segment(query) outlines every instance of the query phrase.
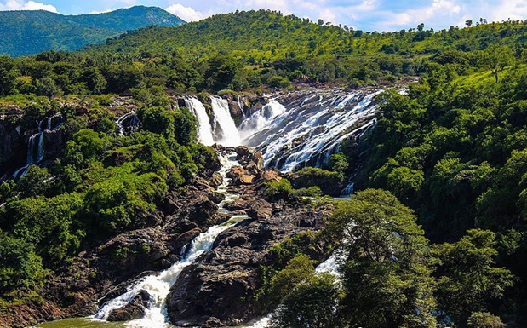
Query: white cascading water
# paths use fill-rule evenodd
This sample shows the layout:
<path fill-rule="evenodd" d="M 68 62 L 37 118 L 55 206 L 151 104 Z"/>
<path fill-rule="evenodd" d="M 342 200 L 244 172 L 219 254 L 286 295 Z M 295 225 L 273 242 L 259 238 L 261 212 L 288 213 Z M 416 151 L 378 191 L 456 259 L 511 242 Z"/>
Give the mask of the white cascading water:
<path fill-rule="evenodd" d="M 185 98 L 187 105 L 198 119 L 199 127 L 199 140 L 207 146 L 216 143 L 226 146 L 237 146 L 242 144 L 262 151 L 265 167 L 276 167 L 284 172 L 292 171 L 308 164 L 318 166 L 327 163 L 331 154 L 337 151 L 341 143 L 352 135 L 357 135 L 375 124 L 375 106 L 372 101 L 382 90 L 365 94 L 361 92 L 347 93 L 341 90 L 316 90 L 286 95 L 280 95 L 270 99 L 268 103 L 260 109 L 249 115 L 244 114 L 244 118 L 237 129 L 232 117 L 226 100 L 218 96 L 210 96 L 214 118 L 209 118 L 202 103 L 197 98 Z M 238 98 L 238 106 L 242 106 L 240 98 Z"/>
<path fill-rule="evenodd" d="M 360 130 L 364 130 L 375 123 L 374 115 L 376 107 L 372 105 L 372 100 L 380 91 L 363 96 L 359 93 L 335 96 L 331 94 L 311 95 L 307 96 L 299 103 L 294 103 L 285 110 L 278 109 L 277 115 L 268 115 L 269 107 L 265 106 L 245 120 L 240 126 L 242 129 L 241 133 L 244 137 L 244 144 L 261 150 L 263 154 L 265 165 L 276 167 L 282 171 L 287 172 L 297 169 L 315 158 L 320 158 L 319 164 L 328 160 L 330 154 L 336 150 L 343 140 Z M 264 128 L 263 130 L 252 132 L 255 126 Z M 355 126 L 359 120 L 366 120 L 359 126 Z M 274 99 L 268 104 L 271 105 L 273 101 L 280 101 L 280 99 Z"/>
<path fill-rule="evenodd" d="M 28 146 L 26 156 L 26 165 L 15 171 L 13 175 L 14 178 L 20 177 L 25 175 L 27 169 L 30 165 L 35 164 L 40 162 L 44 159 L 45 151 L 44 144 L 45 132 L 51 132 L 59 128 L 62 124 L 62 118 L 59 114 L 55 116 L 46 119 L 47 124 L 46 129 L 43 129 L 44 120 L 39 121 L 38 124 L 37 133 L 31 135 L 28 141 Z M 53 127 L 53 119 L 59 118 L 61 122 Z"/>
<path fill-rule="evenodd" d="M 126 113 L 121 116 L 117 118 L 115 122 L 117 126 L 117 133 L 119 136 L 123 136 L 125 131 L 125 127 L 124 125 L 125 121 L 129 119 L 131 120 L 128 125 L 133 127 L 137 127 L 140 123 L 135 111 L 131 111 L 127 113 Z"/>
<path fill-rule="evenodd" d="M 243 101 L 240 95 L 238 95 L 237 98 L 237 102 L 238 106 L 242 112 L 245 118 L 245 114 L 244 110 L 245 106 Z"/>
<path fill-rule="evenodd" d="M 209 117 L 206 111 L 204 106 L 197 98 L 193 97 L 186 97 L 185 100 L 186 105 L 189 109 L 196 117 L 198 120 L 198 139 L 203 145 L 208 146 L 212 146 L 215 142 L 212 132 Z"/>
<path fill-rule="evenodd" d="M 285 113 L 287 109 L 284 106 L 274 99 L 272 99 L 260 110 L 255 112 L 249 117 L 243 120 L 239 128 L 243 143 L 254 134 L 267 130 L 271 125 L 278 125 L 281 121 L 275 119 Z"/>
<path fill-rule="evenodd" d="M 352 181 L 351 180 L 341 192 L 341 197 L 344 198 L 350 198 L 352 193 L 353 193 L 354 187 L 354 182 Z"/>
<path fill-rule="evenodd" d="M 120 136 L 124 135 L 124 127 L 123 123 L 125 119 L 129 117 L 133 112 L 129 112 L 117 118 L 115 122 L 117 126 L 117 134 Z"/>
<path fill-rule="evenodd" d="M 43 132 L 41 127 L 42 123 L 42 120 L 39 124 L 39 130 L 40 134 L 39 135 L 39 139 L 37 149 L 37 157 L 36 161 L 37 163 L 41 161 L 44 157 L 44 132 Z"/>
<path fill-rule="evenodd" d="M 215 121 L 218 125 L 221 130 L 221 139 L 217 142 L 223 146 L 232 147 L 239 146 L 241 143 L 240 137 L 238 129 L 235 124 L 230 112 L 228 102 L 224 99 L 218 96 L 210 96 Z M 217 136 L 219 133 L 219 131 L 215 131 Z"/>
<path fill-rule="evenodd" d="M 142 279 L 128 288 L 127 292 L 113 299 L 102 306 L 94 317 L 94 319 L 104 320 L 107 319 L 112 310 L 120 308 L 124 306 L 134 299 L 137 294 L 142 290 L 146 291 L 151 297 L 151 301 L 146 311 L 146 316 L 142 319 L 128 321 L 125 325 L 134 327 L 155 328 L 168 327 L 166 312 L 164 308 L 164 302 L 169 293 L 171 286 L 175 283 L 183 269 L 193 263 L 205 252 L 211 249 L 216 238 L 220 233 L 242 221 L 249 217 L 245 215 L 237 215 L 231 217 L 228 221 L 220 225 L 210 227 L 207 231 L 200 234 L 193 240 L 188 251 L 186 246 L 181 251 L 182 255 L 182 259 L 178 262 L 174 264 L 168 269 L 158 274 L 150 275 Z M 227 187 L 230 179 L 226 177 L 227 172 L 234 166 L 238 164 L 236 160 L 236 153 L 226 155 L 220 157 L 223 168 L 219 171 L 223 178 L 222 184 L 217 188 L 217 192 L 226 194 L 226 199 L 234 199 L 238 196 L 227 193 Z M 224 201 L 219 204 L 219 210 L 228 213 L 223 207 Z"/>
<path fill-rule="evenodd" d="M 319 264 L 315 270 L 316 274 L 326 273 L 330 273 L 338 277 L 342 277 L 338 267 L 339 258 L 343 255 L 338 252 L 339 251 L 335 251 L 327 260 Z"/>

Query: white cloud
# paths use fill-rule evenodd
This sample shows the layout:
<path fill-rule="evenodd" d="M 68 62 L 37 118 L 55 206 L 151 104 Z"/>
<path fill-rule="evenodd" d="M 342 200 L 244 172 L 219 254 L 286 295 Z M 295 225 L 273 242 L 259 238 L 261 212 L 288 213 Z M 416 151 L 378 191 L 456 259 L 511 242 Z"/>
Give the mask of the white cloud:
<path fill-rule="evenodd" d="M 186 21 L 195 21 L 203 19 L 208 16 L 190 7 L 186 7 L 178 3 L 176 4 L 171 5 L 165 10 L 177 16 Z"/>
<path fill-rule="evenodd" d="M 323 9 L 319 14 L 319 18 L 325 20 L 323 21 L 329 22 L 334 24 L 336 19 L 336 14 L 330 9 Z"/>
<path fill-rule="evenodd" d="M 111 12 L 115 10 L 116 9 L 104 9 L 106 10 L 98 11 L 92 11 L 88 13 L 90 14 L 103 14 Z"/>
<path fill-rule="evenodd" d="M 44 10 L 56 13 L 58 12 L 56 8 L 53 5 L 41 3 L 40 2 L 17 0 L 8 0 L 10 1 L 0 3 L 0 10 Z"/>
<path fill-rule="evenodd" d="M 492 20 L 505 20 L 510 18 L 514 20 L 519 19 L 525 19 L 527 15 L 527 2 L 524 0 L 501 0 L 497 6 L 492 10 L 490 18 Z"/>
<path fill-rule="evenodd" d="M 437 27 L 440 24 L 445 24 L 445 22 L 450 22 L 446 25 L 452 25 L 459 21 L 462 16 L 463 6 L 457 2 L 460 0 L 433 0 L 428 6 L 417 8 L 409 8 L 401 12 L 383 11 L 381 15 L 384 18 L 378 22 L 377 29 L 388 30 L 396 30 L 399 28 L 404 27 L 415 26 L 423 22 L 427 28 L 431 26 Z"/>

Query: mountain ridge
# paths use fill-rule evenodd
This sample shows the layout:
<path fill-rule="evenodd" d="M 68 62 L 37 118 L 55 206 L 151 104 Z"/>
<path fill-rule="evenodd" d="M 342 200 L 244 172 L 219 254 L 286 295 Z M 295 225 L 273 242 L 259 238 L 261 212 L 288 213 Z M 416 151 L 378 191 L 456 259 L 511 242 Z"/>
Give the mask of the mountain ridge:
<path fill-rule="evenodd" d="M 187 22 L 158 7 L 135 6 L 127 9 L 118 9 L 108 13 L 71 15 L 58 14 L 43 10 L 25 11 L 18 10 L 10 11 L 0 11 L 0 28 L 3 32 L 4 40 L 9 40 L 0 45 L 0 54 L 7 54 L 11 56 L 19 56 L 30 55 L 49 50 L 64 51 L 71 51 L 80 49 L 87 45 L 102 42 L 108 38 L 117 36 L 127 31 L 154 25 L 163 26 L 174 26 L 181 25 Z"/>

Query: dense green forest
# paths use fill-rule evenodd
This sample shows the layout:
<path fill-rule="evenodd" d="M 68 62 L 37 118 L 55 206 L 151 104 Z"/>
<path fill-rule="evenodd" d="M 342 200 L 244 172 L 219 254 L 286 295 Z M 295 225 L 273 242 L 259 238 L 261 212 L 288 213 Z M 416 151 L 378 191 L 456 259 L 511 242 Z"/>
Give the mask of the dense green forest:
<path fill-rule="evenodd" d="M 42 10 L 34 11 L 0 11 L 0 28 L 4 42 L 0 43 L 0 54 L 6 54 L 12 56 L 32 55 L 46 50 L 65 51 L 71 51 L 80 49 L 87 45 L 101 42 L 108 38 L 117 36 L 124 32 L 152 25 L 163 26 L 176 26 L 186 23 L 178 17 L 156 7 L 135 6 L 131 8 L 116 10 L 108 13 L 75 15 L 62 15 Z"/>
<path fill-rule="evenodd" d="M 174 110 L 166 96 L 157 98 L 158 106 L 144 106 L 137 113 L 143 123 L 141 131 L 128 136 L 118 135 L 114 121 L 114 113 L 106 106 L 100 106 L 104 99 L 92 100 L 90 115 L 78 116 L 72 107 L 61 107 L 61 113 L 68 119 L 63 128 L 69 139 L 61 157 L 47 167 L 29 166 L 25 175 L 16 182 L 12 179 L 2 183 L 0 189 L 0 255 L 2 259 L 0 266 L 0 291 L 3 303 L 35 298 L 45 282 L 48 274 L 70 264 L 73 256 L 83 249 L 87 249 L 119 233 L 150 225 L 157 220 L 156 212 L 168 191 L 187 185 L 199 175 L 219 166 L 213 149 L 196 144 L 196 124 L 194 116 L 185 109 Z"/>
<path fill-rule="evenodd" d="M 301 83 L 344 85 L 351 88 L 367 85 L 391 86 L 419 78 L 419 82 L 408 83 L 404 92 L 390 89 L 377 99 L 380 108 L 376 125 L 360 142 L 365 151 L 355 180 L 360 190 L 351 200 L 339 201 L 326 227 L 318 235 L 302 235 L 275 247 L 276 265 L 261 268 L 265 283 L 259 295 L 269 309 L 282 304 L 272 324 L 278 327 L 503 327 L 527 326 L 527 242 L 526 238 L 527 192 L 527 133 L 526 129 L 527 79 L 527 21 L 487 22 L 482 18 L 476 26 L 438 31 L 427 30 L 423 24 L 411 30 L 387 33 L 364 32 L 262 10 L 220 15 L 178 27 L 151 27 L 128 33 L 79 52 L 44 52 L 32 57 L 0 57 L 0 110 L 5 113 L 15 103 L 26 111 L 21 123 L 29 126 L 46 112 L 61 111 L 67 122 L 64 127 L 68 140 L 62 156 L 46 169 L 32 166 L 20 181 L 6 181 L 1 184 L 0 207 L 0 290 L 5 305 L 37 296 L 50 272 L 68 264 L 74 254 L 117 233 L 143 226 L 148 221 L 166 192 L 188 184 L 216 158 L 213 151 L 196 143 L 196 121 L 186 109 L 174 109 L 167 94 L 225 90 L 261 92 L 268 88 L 293 88 Z M 117 136 L 113 122 L 115 115 L 106 106 L 110 94 L 131 94 L 140 105 L 141 130 L 128 136 Z M 341 277 L 313 274 L 312 244 L 316 241 L 341 252 Z M 349 163 L 354 157 L 344 145 L 342 152 L 332 157 L 329 168 L 342 178 L 352 173 Z M 80 116 L 59 103 L 73 93 L 91 101 L 88 115 Z M 290 201 L 301 201 L 286 179 L 268 186 L 271 195 Z"/>
<path fill-rule="evenodd" d="M 435 61 L 441 64 L 459 60 L 468 71 L 477 71 L 485 68 L 497 72 L 513 57 L 521 60 L 524 56 L 525 34 L 527 27 L 523 21 L 484 24 L 462 29 L 455 27 L 437 32 L 425 29 L 423 24 L 408 31 L 385 33 L 354 31 L 346 27 L 327 25 L 321 21 L 317 24 L 291 15 L 284 16 L 277 12 L 261 10 L 214 16 L 208 19 L 175 27 L 151 27 L 129 32 L 117 38 L 107 39 L 106 43 L 75 53 L 45 52 L 33 57 L 1 59 L 0 95 L 34 93 L 40 95 L 119 93 L 135 88 L 148 88 L 157 86 L 178 92 L 227 89 L 240 90 L 265 86 L 283 88 L 290 86 L 292 82 L 339 83 L 355 86 L 367 84 L 392 83 L 405 76 L 417 76 L 427 72 L 430 57 L 442 56 Z M 502 53 L 500 47 L 507 45 L 507 51 Z"/>

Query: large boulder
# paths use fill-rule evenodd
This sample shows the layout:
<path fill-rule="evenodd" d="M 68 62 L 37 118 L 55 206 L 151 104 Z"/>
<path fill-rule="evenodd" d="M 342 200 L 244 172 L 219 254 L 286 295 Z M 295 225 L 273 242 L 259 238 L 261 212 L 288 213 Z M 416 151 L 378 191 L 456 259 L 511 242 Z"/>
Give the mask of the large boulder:
<path fill-rule="evenodd" d="M 115 322 L 116 321 L 127 321 L 136 319 L 140 319 L 144 317 L 146 313 L 146 309 L 151 299 L 151 297 L 147 291 L 141 290 L 137 296 L 130 302 L 123 307 L 112 310 L 108 316 L 107 321 Z"/>

